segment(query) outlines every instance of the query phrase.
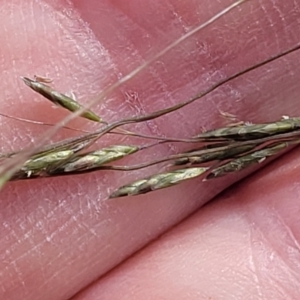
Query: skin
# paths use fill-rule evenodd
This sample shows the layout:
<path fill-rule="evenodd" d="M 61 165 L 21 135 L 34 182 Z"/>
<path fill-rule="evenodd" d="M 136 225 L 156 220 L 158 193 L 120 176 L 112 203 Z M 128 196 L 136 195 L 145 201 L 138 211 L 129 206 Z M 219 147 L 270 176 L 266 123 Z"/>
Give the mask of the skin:
<path fill-rule="evenodd" d="M 78 300 L 107 299 L 296 299 L 300 292 L 299 211 L 299 154 L 297 149 L 250 176 L 250 171 L 209 182 L 194 180 L 176 187 L 141 196 L 107 201 L 107 195 L 120 185 L 162 170 L 161 166 L 129 173 L 105 172 L 79 176 L 9 183 L 1 192 L 0 211 L 0 299 L 74 299 Z M 0 111 L 14 116 L 54 123 L 68 114 L 60 109 L 53 109 L 48 102 L 32 92 L 19 80 L 19 76 L 41 75 L 52 78 L 54 86 L 61 92 L 75 93 L 82 103 L 86 103 L 109 84 L 129 72 L 189 29 L 223 9 L 230 1 L 211 2 L 207 0 L 193 1 L 188 6 L 181 1 L 131 1 L 129 6 L 127 1 L 72 1 L 69 6 L 63 1 L 12 1 L 1 2 L 1 83 L 3 92 Z M 252 0 L 191 38 L 93 108 L 106 120 L 112 121 L 124 117 L 153 111 L 184 100 L 223 78 L 294 46 L 300 41 L 300 13 L 296 1 Z M 264 122 L 280 119 L 282 115 L 299 116 L 300 69 L 296 63 L 300 53 L 296 52 L 229 83 L 185 109 L 165 117 L 131 129 L 147 134 L 191 136 L 203 128 L 211 129 L 229 123 L 220 116 L 219 110 L 236 114 L 241 121 Z M 26 147 L 49 128 L 4 118 L 0 118 L 2 152 Z M 163 145 L 126 160 L 124 164 L 130 164 L 171 154 L 186 148 L 175 145 Z M 109 135 L 101 143 L 141 143 L 139 139 L 127 139 Z M 99 127 L 80 118 L 71 122 L 73 127 L 92 130 Z M 59 140 L 79 133 L 63 130 L 50 140 Z"/>

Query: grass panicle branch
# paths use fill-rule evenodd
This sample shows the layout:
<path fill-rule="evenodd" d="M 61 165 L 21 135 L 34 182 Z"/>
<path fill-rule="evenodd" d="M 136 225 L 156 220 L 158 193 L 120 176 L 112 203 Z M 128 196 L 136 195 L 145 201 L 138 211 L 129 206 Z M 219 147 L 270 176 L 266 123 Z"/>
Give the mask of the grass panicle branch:
<path fill-rule="evenodd" d="M 40 177 L 59 176 L 80 174 L 102 170 L 129 171 L 146 168 L 150 166 L 173 160 L 172 168 L 184 165 L 188 168 L 173 170 L 141 179 L 119 188 L 111 194 L 110 198 L 114 198 L 142 194 L 159 189 L 170 187 L 183 181 L 203 175 L 203 180 L 212 179 L 234 173 L 256 164 L 259 164 L 268 158 L 279 154 L 289 147 L 300 143 L 300 128 L 291 125 L 291 119 L 284 119 L 280 121 L 268 124 L 240 125 L 234 128 L 234 139 L 226 139 L 222 142 L 215 143 L 212 138 L 212 132 L 218 133 L 227 129 L 222 128 L 209 132 L 207 141 L 205 140 L 205 145 L 190 151 L 176 154 L 156 160 L 128 166 L 109 165 L 109 163 L 119 160 L 140 150 L 156 146 L 160 142 L 146 146 L 122 145 L 114 145 L 97 150 L 83 153 L 79 152 L 86 147 L 77 142 L 67 146 L 46 149 L 32 156 L 13 176 L 12 180 L 29 179 Z M 255 132 L 251 135 L 248 127 L 255 128 Z M 229 126 L 227 130 L 232 132 L 233 127 Z M 294 117 L 293 124 L 299 121 Z M 245 140 L 245 131 L 249 138 Z M 278 127 L 278 134 L 273 130 Z M 194 168 L 189 165 L 200 165 Z M 259 132 L 259 138 L 254 134 Z"/>

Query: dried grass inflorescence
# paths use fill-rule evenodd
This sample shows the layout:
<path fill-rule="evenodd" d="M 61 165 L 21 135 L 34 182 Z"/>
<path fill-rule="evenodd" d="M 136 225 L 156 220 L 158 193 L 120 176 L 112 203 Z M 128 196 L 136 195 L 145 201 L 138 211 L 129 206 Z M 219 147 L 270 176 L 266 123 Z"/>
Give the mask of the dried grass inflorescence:
<path fill-rule="evenodd" d="M 79 137 L 65 140 L 45 147 L 30 157 L 16 173 L 9 180 L 16 180 L 68 175 L 73 175 L 102 170 L 128 171 L 145 168 L 157 164 L 165 162 L 172 162 L 170 170 L 162 173 L 146 177 L 120 187 L 110 195 L 110 198 L 138 195 L 161 189 L 170 187 L 181 182 L 198 177 L 207 180 L 223 176 L 240 171 L 250 166 L 261 163 L 269 157 L 275 156 L 291 146 L 299 143 L 299 118 L 284 118 L 277 122 L 261 124 L 241 124 L 203 132 L 195 136 L 183 139 L 166 138 L 148 146 L 140 147 L 136 145 L 113 145 L 92 151 L 86 151 L 94 142 L 102 136 L 113 131 L 123 125 L 130 123 L 141 122 L 159 117 L 176 110 L 207 94 L 207 90 L 184 102 L 169 108 L 146 115 L 122 120 L 105 126 L 93 133 L 87 133 Z M 196 143 L 197 147 L 187 152 L 175 154 L 157 160 L 129 166 L 110 165 L 110 163 L 166 141 L 172 141 Z M 139 136 L 139 134 L 119 129 L 119 134 Z M 65 97 L 60 93 L 55 93 L 51 87 L 51 96 L 56 103 L 55 97 Z M 16 153 L 2 155 L 2 162 L 6 159 L 13 159 Z M 42 89 L 33 89 L 48 98 Z M 157 138 L 147 136 L 147 138 Z"/>
<path fill-rule="evenodd" d="M 74 175 L 103 170 L 128 171 L 146 168 L 150 166 L 167 162 L 166 171 L 161 173 L 146 177 L 120 187 L 109 196 L 113 198 L 141 194 L 156 190 L 170 187 L 183 181 L 198 177 L 203 180 L 207 180 L 235 173 L 248 167 L 259 164 L 269 158 L 279 154 L 288 148 L 300 142 L 300 118 L 284 118 L 276 122 L 260 124 L 242 124 L 206 131 L 194 136 L 179 139 L 171 137 L 163 138 L 143 135 L 125 130 L 121 127 L 128 124 L 143 122 L 164 116 L 184 107 L 192 103 L 238 77 L 299 49 L 299 45 L 276 55 L 220 81 L 189 99 L 176 105 L 145 115 L 123 119 L 113 123 L 108 123 L 90 109 L 91 105 L 83 106 L 75 100 L 57 91 L 48 84 L 52 83 L 38 76 L 33 80 L 22 76 L 23 81 L 32 89 L 54 103 L 72 112 L 74 117 L 79 116 L 99 123 L 103 126 L 96 131 L 39 148 L 35 151 L 7 153 L 0 156 L 0 188 L 7 180 L 18 180 L 57 176 Z M 193 143 L 193 149 L 187 152 L 174 154 L 154 161 L 148 161 L 134 165 L 115 165 L 115 162 L 135 153 L 162 143 L 170 142 Z M 151 63 L 176 46 L 186 38 L 208 25 L 242 3 L 247 0 L 239 0 L 234 3 L 204 23 L 198 26 L 160 52 L 147 62 L 101 93 L 102 98 L 137 74 Z M 110 133 L 114 133 L 156 140 L 156 143 L 148 146 L 128 145 L 112 145 L 91 151 L 89 147 L 102 137 Z M 10 166 L 15 166 L 11 171 Z M 5 173 L 5 169 L 10 171 Z"/>

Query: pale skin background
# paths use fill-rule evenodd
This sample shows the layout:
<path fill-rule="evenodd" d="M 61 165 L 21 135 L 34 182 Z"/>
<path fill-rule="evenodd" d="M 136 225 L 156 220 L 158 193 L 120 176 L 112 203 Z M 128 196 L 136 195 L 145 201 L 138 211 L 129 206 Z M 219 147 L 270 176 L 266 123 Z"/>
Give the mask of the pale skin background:
<path fill-rule="evenodd" d="M 0 212 L 0 298 L 9 300 L 18 299 L 74 299 L 79 300 L 110 299 L 297 299 L 300 293 L 300 257 L 299 152 L 297 149 L 217 196 L 216 200 L 204 208 L 198 209 L 245 174 L 203 184 L 198 179 L 171 189 L 139 197 L 105 201 L 108 194 L 115 188 L 132 180 L 160 170 L 160 167 L 128 174 L 122 173 L 98 173 L 82 176 L 10 183 L 1 191 Z M 42 75 L 52 78 L 56 87 L 64 92 L 73 92 L 83 102 L 95 95 L 108 84 L 123 76 L 166 45 L 233 2 L 229 1 L 176 1 L 84 1 L 11 1 L 0 1 L 1 27 L 1 112 L 24 118 L 54 123 L 67 114 L 54 108 L 23 85 L 18 76 Z M 184 100 L 221 79 L 300 43 L 300 8 L 295 0 L 252 0 L 187 41 L 94 108 L 108 120 L 152 111 Z M 261 122 L 278 119 L 283 115 L 299 116 L 300 70 L 298 63 L 300 56 L 297 52 L 234 81 L 182 111 L 138 127 L 140 131 L 150 134 L 186 136 L 196 133 L 203 127 L 210 128 L 226 124 L 217 110 L 223 110 L 235 114 L 242 120 Z M 49 128 L 0 118 L 2 152 L 27 146 Z M 164 146 L 138 157 L 143 160 L 157 158 L 180 150 L 178 145 Z M 71 125 L 78 128 L 93 129 L 98 127 L 81 120 L 75 120 Z M 52 139 L 60 139 L 77 133 L 64 130 Z M 137 163 L 138 158 L 131 158 L 125 163 Z M 105 142 L 114 142 L 110 136 Z"/>

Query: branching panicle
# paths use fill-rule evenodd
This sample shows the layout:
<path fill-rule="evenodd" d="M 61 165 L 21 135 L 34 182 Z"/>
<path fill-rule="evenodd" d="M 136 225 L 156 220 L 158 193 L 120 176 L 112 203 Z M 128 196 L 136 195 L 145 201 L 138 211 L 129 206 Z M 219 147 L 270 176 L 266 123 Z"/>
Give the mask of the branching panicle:
<path fill-rule="evenodd" d="M 204 180 L 220 177 L 243 170 L 250 166 L 257 165 L 269 158 L 281 153 L 288 148 L 300 143 L 300 118 L 285 118 L 271 123 L 229 126 L 203 132 L 197 135 L 180 138 L 169 137 L 165 138 L 140 134 L 123 129 L 123 125 L 145 122 L 164 116 L 185 107 L 237 78 L 288 54 L 300 49 L 300 44 L 223 79 L 185 101 L 170 107 L 144 115 L 122 119 L 109 124 L 89 108 L 98 101 L 91 102 L 86 107 L 70 97 L 59 92 L 48 85 L 51 81 L 42 77 L 37 77 L 33 80 L 26 77 L 21 77 L 26 85 L 52 102 L 72 112 L 72 114 L 49 131 L 48 138 L 54 134 L 56 130 L 64 126 L 72 119 L 79 116 L 95 122 L 101 123 L 102 127 L 94 132 L 86 132 L 80 136 L 68 139 L 42 147 L 46 139 L 41 138 L 36 148 L 8 153 L 0 154 L 0 189 L 7 180 L 20 180 L 47 177 L 73 175 L 104 170 L 119 171 L 130 171 L 145 168 L 164 163 L 169 163 L 165 167 L 167 171 L 134 181 L 119 188 L 111 194 L 110 198 L 138 195 L 172 186 L 193 178 L 200 177 Z M 191 30 L 133 71 L 102 91 L 97 100 L 101 100 L 113 91 L 135 76 L 152 63 L 186 39 L 246 1 L 247 0 L 238 0 L 208 20 Z M 192 143 L 196 144 L 193 150 L 162 157 L 158 159 L 129 165 L 116 165 L 115 162 L 125 157 L 166 142 Z M 156 140 L 156 142 L 148 146 L 130 145 L 112 145 L 92 151 L 88 148 L 106 134 L 118 134 Z M 22 117 L 14 119 L 22 121 Z"/>

